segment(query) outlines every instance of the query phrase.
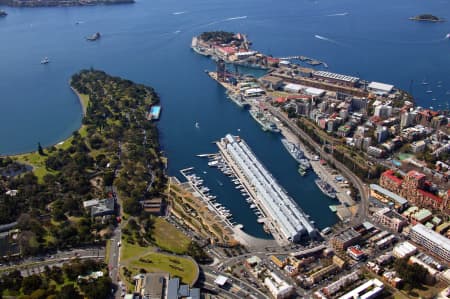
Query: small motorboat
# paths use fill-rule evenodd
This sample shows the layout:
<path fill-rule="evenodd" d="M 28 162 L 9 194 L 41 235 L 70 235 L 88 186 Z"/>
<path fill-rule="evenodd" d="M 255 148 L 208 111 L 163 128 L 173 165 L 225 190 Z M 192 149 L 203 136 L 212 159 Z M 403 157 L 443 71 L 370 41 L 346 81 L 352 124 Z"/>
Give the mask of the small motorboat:
<path fill-rule="evenodd" d="M 47 64 L 51 61 L 47 58 L 49 57 L 44 57 L 41 61 L 40 63 L 43 64 Z"/>

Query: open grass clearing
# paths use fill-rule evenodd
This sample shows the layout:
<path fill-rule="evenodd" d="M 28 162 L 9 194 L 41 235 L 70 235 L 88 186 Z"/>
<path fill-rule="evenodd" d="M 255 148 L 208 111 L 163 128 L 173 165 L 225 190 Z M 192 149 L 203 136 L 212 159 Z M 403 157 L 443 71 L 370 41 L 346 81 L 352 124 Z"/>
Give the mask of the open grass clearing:
<path fill-rule="evenodd" d="M 125 262 L 132 259 L 136 259 L 143 255 L 152 251 L 153 251 L 153 247 L 142 247 L 137 244 L 133 244 L 129 243 L 124 239 L 122 239 L 121 259 L 124 263 Z"/>
<path fill-rule="evenodd" d="M 186 252 L 191 241 L 190 239 L 163 218 L 156 218 L 152 235 L 157 246 L 165 250 L 176 253 L 181 254 Z"/>

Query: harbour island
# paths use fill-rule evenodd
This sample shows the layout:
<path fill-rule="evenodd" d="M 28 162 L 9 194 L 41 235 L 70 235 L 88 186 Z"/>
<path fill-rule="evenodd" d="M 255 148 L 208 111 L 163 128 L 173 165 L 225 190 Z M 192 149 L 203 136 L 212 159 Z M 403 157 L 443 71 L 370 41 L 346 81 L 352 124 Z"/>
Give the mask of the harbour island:
<path fill-rule="evenodd" d="M 443 22 L 446 20 L 444 19 L 431 14 L 421 14 L 413 17 L 411 17 L 408 19 L 415 21 L 433 22 Z"/>

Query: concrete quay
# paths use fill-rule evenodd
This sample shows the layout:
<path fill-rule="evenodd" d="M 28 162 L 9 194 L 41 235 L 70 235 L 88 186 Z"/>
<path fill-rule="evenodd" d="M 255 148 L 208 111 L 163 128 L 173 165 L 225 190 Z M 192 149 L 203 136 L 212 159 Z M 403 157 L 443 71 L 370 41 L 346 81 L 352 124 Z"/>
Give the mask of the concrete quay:
<path fill-rule="evenodd" d="M 296 144 L 299 144 L 303 151 L 305 155 L 310 161 L 311 166 L 316 175 L 329 184 L 336 190 L 336 197 L 341 205 L 340 209 L 344 209 L 343 214 L 347 214 L 351 212 L 345 205 L 349 206 L 353 206 L 355 203 L 353 199 L 347 194 L 347 190 L 338 184 L 335 180 L 333 173 L 330 171 L 331 169 L 325 165 L 323 165 L 318 161 L 314 159 L 316 155 L 309 151 L 309 150 L 290 129 L 285 126 L 279 121 L 275 123 L 281 131 L 281 134 L 289 141 Z"/>

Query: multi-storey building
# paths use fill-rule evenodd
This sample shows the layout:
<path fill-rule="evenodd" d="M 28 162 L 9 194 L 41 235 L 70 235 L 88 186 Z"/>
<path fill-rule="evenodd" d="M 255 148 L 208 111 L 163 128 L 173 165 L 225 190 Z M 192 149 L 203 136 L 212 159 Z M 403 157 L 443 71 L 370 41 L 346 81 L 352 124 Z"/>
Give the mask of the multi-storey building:
<path fill-rule="evenodd" d="M 384 154 L 384 150 L 375 146 L 368 146 L 367 150 L 367 154 L 374 157 L 379 158 L 383 156 Z"/>
<path fill-rule="evenodd" d="M 383 208 L 373 214 L 373 218 L 378 222 L 385 226 L 386 226 L 393 230 L 397 232 L 401 232 L 402 228 L 407 225 L 407 219 L 389 208 Z"/>
<path fill-rule="evenodd" d="M 361 236 L 361 234 L 356 231 L 352 228 L 350 228 L 338 234 L 331 239 L 332 245 L 335 249 L 340 250 L 345 250 L 350 246 L 354 245 L 360 240 Z"/>
<path fill-rule="evenodd" d="M 421 224 L 417 224 L 412 227 L 409 234 L 412 241 L 420 245 L 425 248 L 438 257 L 439 257 L 448 262 L 450 262 L 450 239 L 447 238 L 441 235 Z"/>
<path fill-rule="evenodd" d="M 401 177 L 400 177 L 392 170 L 388 170 L 384 172 L 383 172 L 380 177 L 380 186 L 381 186 L 386 189 L 395 193 L 399 194 L 401 190 L 403 181 Z"/>

